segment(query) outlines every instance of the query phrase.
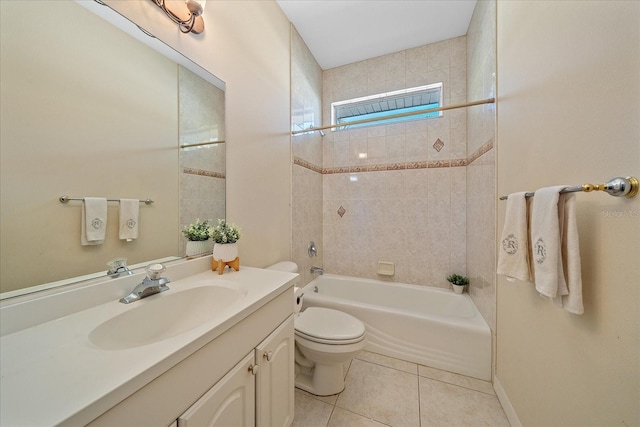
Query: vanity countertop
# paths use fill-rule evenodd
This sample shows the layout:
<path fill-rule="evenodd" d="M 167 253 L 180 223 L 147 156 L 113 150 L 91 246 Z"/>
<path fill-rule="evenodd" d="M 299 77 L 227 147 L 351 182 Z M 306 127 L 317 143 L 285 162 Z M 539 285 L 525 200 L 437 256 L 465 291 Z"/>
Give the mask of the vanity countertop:
<path fill-rule="evenodd" d="M 243 267 L 238 272 L 230 270 L 223 275 L 208 270 L 170 283 L 170 290 L 130 304 L 123 304 L 114 300 L 5 335 L 0 338 L 0 402 L 0 425 L 56 425 L 66 421 L 84 425 L 144 386 L 279 295 L 292 287 L 298 276 L 293 274 L 247 267 Z M 223 309 L 217 311 L 205 322 L 183 333 L 149 344 L 114 350 L 100 348 L 90 340 L 90 334 L 98 326 L 117 315 L 179 292 L 208 284 L 243 288 L 246 294 Z M 29 316 L 27 303 L 24 315 Z"/>

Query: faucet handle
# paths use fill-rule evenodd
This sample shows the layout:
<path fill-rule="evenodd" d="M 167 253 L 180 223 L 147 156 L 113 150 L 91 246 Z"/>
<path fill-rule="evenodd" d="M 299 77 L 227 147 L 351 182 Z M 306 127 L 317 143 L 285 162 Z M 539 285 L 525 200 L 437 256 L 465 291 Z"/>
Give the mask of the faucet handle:
<path fill-rule="evenodd" d="M 120 257 L 118 258 L 112 259 L 112 260 L 106 263 L 112 270 L 115 270 L 121 267 L 126 267 L 127 258 Z"/>
<path fill-rule="evenodd" d="M 133 274 L 128 268 L 126 263 L 127 259 L 125 258 L 116 258 L 106 263 L 110 268 L 106 273 L 113 278 L 119 277 L 124 274 L 129 275 Z"/>
<path fill-rule="evenodd" d="M 156 280 L 160 279 L 160 275 L 166 270 L 165 266 L 159 263 L 155 263 L 147 266 L 146 269 L 148 277 L 152 280 Z"/>

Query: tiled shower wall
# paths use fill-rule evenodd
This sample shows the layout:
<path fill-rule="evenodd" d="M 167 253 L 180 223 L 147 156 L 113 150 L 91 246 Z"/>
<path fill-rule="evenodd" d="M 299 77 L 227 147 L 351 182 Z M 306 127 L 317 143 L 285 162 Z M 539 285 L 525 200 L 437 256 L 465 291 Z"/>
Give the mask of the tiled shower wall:
<path fill-rule="evenodd" d="M 218 218 L 225 218 L 225 143 L 180 149 L 180 230 L 198 219 L 209 219 L 216 223 Z M 179 66 L 179 137 L 180 145 L 220 140 L 224 140 L 225 107 L 223 91 L 183 67 Z M 186 240 L 180 233 L 180 253 L 184 256 Z"/>
<path fill-rule="evenodd" d="M 301 277 L 299 284 L 302 285 L 307 283 L 313 278 L 309 270 L 312 265 L 323 266 L 322 205 L 322 139 L 318 131 L 292 136 L 293 163 L 292 202 L 292 221 L 293 227 L 292 260 L 298 264 Z M 321 117 L 322 71 L 304 42 L 292 25 L 292 60 L 291 64 L 292 130 L 321 126 Z M 315 257 L 309 257 L 307 248 L 312 240 L 318 251 Z"/>
<path fill-rule="evenodd" d="M 464 108 L 444 112 L 442 117 L 416 120 L 397 124 L 371 126 L 352 130 L 328 131 L 323 139 L 323 204 L 324 268 L 333 273 L 443 287 L 449 287 L 446 276 L 452 273 L 466 274 L 466 209 L 467 113 Z M 467 40 L 463 36 L 327 70 L 323 74 L 323 110 L 324 124 L 329 124 L 331 102 L 438 82 L 443 82 L 444 106 L 467 101 Z M 395 275 L 391 277 L 377 276 L 378 260 L 395 263 Z"/>
<path fill-rule="evenodd" d="M 492 104 L 444 112 L 441 118 L 417 120 L 401 124 L 373 126 L 347 131 L 327 131 L 323 139 L 318 132 L 293 136 L 293 239 L 292 258 L 301 266 L 302 284 L 312 280 L 308 270 L 311 265 L 324 266 L 328 272 L 435 286 L 448 287 L 445 277 L 452 272 L 470 275 L 470 292 L 483 315 L 495 333 L 495 227 L 494 136 L 495 110 Z M 331 102 L 350 98 L 437 82 L 444 83 L 444 105 L 450 105 L 495 96 L 495 2 L 478 2 L 467 37 L 460 37 L 328 70 L 323 72 L 296 31 L 292 27 L 292 130 L 313 126 L 329 124 Z M 397 270 L 392 279 L 376 275 L 378 260 L 394 262 Z M 313 239 L 319 251 L 317 258 L 308 258 L 307 245 Z M 438 139 L 445 145 L 438 151 Z"/>
<path fill-rule="evenodd" d="M 495 103 L 468 108 L 468 141 L 469 163 L 467 167 L 467 272 L 470 279 L 469 293 L 495 335 L 496 290 L 495 269 L 496 239 L 496 217 L 495 148 Z M 470 101 L 495 97 L 495 62 L 495 29 L 496 5 L 495 1 L 479 1 L 476 6 L 467 35 L 468 93 Z"/>

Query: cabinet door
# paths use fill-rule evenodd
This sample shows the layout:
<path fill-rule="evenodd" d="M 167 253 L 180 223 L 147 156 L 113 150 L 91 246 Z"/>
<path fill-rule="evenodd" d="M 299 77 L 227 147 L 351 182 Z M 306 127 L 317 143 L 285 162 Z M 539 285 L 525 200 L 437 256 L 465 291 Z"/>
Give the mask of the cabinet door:
<path fill-rule="evenodd" d="M 254 364 L 254 352 L 248 355 L 207 392 L 178 419 L 178 427 L 223 426 L 255 426 L 255 377 L 251 369 Z"/>
<path fill-rule="evenodd" d="M 294 414 L 294 327 L 293 316 L 292 315 L 261 343 L 256 348 L 256 363 L 260 366 L 256 380 L 257 393 L 256 398 L 256 427 L 279 427 L 292 425 Z"/>

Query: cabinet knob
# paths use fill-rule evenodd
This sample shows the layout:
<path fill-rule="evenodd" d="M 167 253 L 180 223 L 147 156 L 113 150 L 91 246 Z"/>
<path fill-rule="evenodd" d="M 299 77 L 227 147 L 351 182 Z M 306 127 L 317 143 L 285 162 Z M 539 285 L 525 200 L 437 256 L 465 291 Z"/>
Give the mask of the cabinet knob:
<path fill-rule="evenodd" d="M 250 367 L 249 365 L 248 371 L 253 375 L 257 375 L 258 370 L 259 366 L 257 365 L 251 365 Z"/>
<path fill-rule="evenodd" d="M 263 359 L 264 357 L 267 361 L 271 361 L 273 356 L 273 352 L 272 351 L 268 351 L 263 353 Z"/>

